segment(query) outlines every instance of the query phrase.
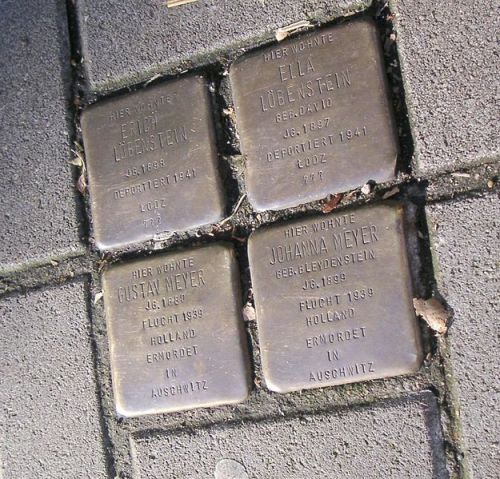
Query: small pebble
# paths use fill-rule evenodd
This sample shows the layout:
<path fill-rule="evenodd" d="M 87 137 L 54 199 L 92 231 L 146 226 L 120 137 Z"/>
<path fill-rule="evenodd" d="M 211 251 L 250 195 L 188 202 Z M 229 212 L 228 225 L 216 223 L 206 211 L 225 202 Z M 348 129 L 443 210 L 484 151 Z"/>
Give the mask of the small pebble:
<path fill-rule="evenodd" d="M 246 471 L 244 466 L 239 462 L 232 459 L 222 459 L 217 463 L 214 476 L 215 476 L 215 479 L 248 479 L 248 475 Z"/>
<path fill-rule="evenodd" d="M 365 195 L 366 195 L 370 194 L 372 190 L 372 186 L 368 183 L 367 183 L 361 188 L 361 192 Z"/>

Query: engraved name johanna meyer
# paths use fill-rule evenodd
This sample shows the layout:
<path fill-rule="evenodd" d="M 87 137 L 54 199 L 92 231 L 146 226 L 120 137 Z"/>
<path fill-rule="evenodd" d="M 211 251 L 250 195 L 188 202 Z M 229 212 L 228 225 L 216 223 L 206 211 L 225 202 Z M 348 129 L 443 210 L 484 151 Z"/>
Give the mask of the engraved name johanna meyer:
<path fill-rule="evenodd" d="M 329 254 L 329 249 L 333 248 L 336 251 L 347 249 L 358 248 L 364 245 L 375 243 L 379 241 L 377 226 L 373 224 L 369 224 L 356 228 L 346 229 L 338 233 L 332 233 L 329 237 L 328 241 L 323 237 L 308 239 L 292 243 L 279 244 L 271 248 L 271 253 L 269 263 L 271 265 L 278 263 L 288 262 L 307 257 Z"/>

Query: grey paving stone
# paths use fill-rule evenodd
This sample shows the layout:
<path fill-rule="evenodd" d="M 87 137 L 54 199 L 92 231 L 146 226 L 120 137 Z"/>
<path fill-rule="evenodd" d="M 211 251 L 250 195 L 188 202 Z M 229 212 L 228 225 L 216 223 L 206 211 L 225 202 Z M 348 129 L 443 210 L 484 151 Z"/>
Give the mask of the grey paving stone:
<path fill-rule="evenodd" d="M 2 373 L 0 377 L 0 475 L 1 479 L 66 478 L 106 478 L 106 465 L 101 435 L 96 389 L 84 287 L 82 281 L 60 287 L 34 291 L 27 294 L 7 297 L 0 302 L 0 355 L 2 359 Z"/>
<path fill-rule="evenodd" d="M 438 2 L 431 0 L 392 0 L 395 10 L 399 50 L 409 112 L 416 144 L 417 172 L 421 175 L 453 170 L 499 156 L 500 150 L 498 139 L 498 61 L 499 51 L 496 32 L 500 29 L 499 6 L 497 0 L 484 0 L 480 2 L 471 2 L 467 0 L 446 0 Z"/>
<path fill-rule="evenodd" d="M 79 243 L 74 184 L 69 163 L 70 153 L 66 107 L 70 79 L 68 38 L 66 13 L 63 1 L 30 0 L 23 3 L 22 10 L 18 1 L 6 0 L 0 4 L 0 255 L 0 270 L 14 269 L 22 261 L 45 261 L 51 257 L 74 254 L 83 250 Z"/>
<path fill-rule="evenodd" d="M 428 206 L 427 211 L 431 223 L 438 281 L 440 291 L 454 311 L 454 320 L 449 333 L 454 374 L 460 399 L 461 417 L 468 453 L 468 461 L 475 478 L 497 478 L 500 470 L 499 438 L 500 428 L 500 389 L 499 385 L 500 371 L 499 359 L 500 353 L 498 338 L 500 232 L 500 202 L 496 194 L 492 193 L 482 198 L 464 199 Z"/>
<path fill-rule="evenodd" d="M 257 478 L 261 479 L 350 478 L 437 478 L 449 477 L 445 466 L 438 412 L 431 393 L 423 393 L 413 398 L 386 402 L 342 412 L 264 422 L 218 426 L 187 433 L 174 433 L 133 439 L 136 473 L 136 478 L 197 478 L 238 479 Z"/>
<path fill-rule="evenodd" d="M 139 2 L 132 0 L 80 0 L 77 4 L 84 64 L 91 89 L 97 91 L 105 91 L 116 87 L 139 82 L 168 67 L 188 60 L 203 64 L 213 61 L 215 52 L 228 48 L 234 49 L 243 43 L 247 43 L 295 21 L 311 18 L 323 18 L 341 14 L 370 3 L 366 0 L 292 0 L 285 2 L 281 0 L 201 0 L 175 8 L 166 8 L 166 1 L 150 0 Z"/>

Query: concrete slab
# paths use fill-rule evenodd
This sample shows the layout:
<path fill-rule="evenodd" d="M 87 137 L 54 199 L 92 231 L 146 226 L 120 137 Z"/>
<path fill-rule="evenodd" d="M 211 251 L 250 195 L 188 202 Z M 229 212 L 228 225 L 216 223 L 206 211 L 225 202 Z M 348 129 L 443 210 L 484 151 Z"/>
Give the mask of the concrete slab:
<path fill-rule="evenodd" d="M 91 90 L 96 91 L 107 91 L 122 86 L 137 83 L 150 77 L 156 73 L 164 72 L 185 61 L 186 68 L 190 65 L 207 64 L 214 60 L 216 52 L 225 49 L 235 50 L 242 45 L 257 41 L 264 36 L 271 38 L 271 33 L 277 28 L 301 20 L 313 18 L 326 18 L 355 10 L 372 2 L 365 0 L 292 0 L 285 3 L 281 0 L 201 0 L 173 8 L 167 8 L 166 1 L 150 0 L 139 2 L 132 0 L 84 0 L 77 2 L 77 7 L 85 69 Z"/>
<path fill-rule="evenodd" d="M 84 282 L 77 282 L 63 286 L 33 291 L 26 294 L 7 297 L 0 302 L 0 346 L 2 361 L 2 373 L 0 377 L 0 420 L 2 435 L 0 443 L 0 475 L 3 479 L 76 477 L 101 478 L 107 477 L 100 422 L 86 303 Z"/>
<path fill-rule="evenodd" d="M 339 412 L 265 422 L 224 425 L 194 431 L 190 433 L 174 433 L 133 439 L 136 473 L 136 478 L 190 478 L 245 479 L 249 478 L 272 479 L 284 478 L 289 479 L 345 477 L 358 478 L 448 478 L 445 466 L 438 409 L 431 393 L 423 393 L 412 398 L 386 402 Z"/>
<path fill-rule="evenodd" d="M 449 332 L 453 368 L 460 400 L 461 417 L 468 453 L 467 460 L 476 478 L 496 478 L 500 469 L 500 457 L 498 443 L 500 428 L 499 363 L 500 349 L 498 341 L 499 280 L 500 236 L 500 203 L 497 192 L 479 198 L 467 198 L 445 203 L 434 204 L 427 207 L 436 258 L 436 266 L 439 290 L 454 310 L 454 321 Z"/>
<path fill-rule="evenodd" d="M 70 85 L 70 55 L 69 51 L 66 12 L 63 1 L 30 0 L 24 3 L 21 12 L 18 1 L 6 0 L 0 6 L 0 163 L 2 173 L 0 179 L 0 271 L 17 268 L 21 262 L 44 262 L 53 257 L 73 255 L 84 250 L 79 241 L 74 184 L 68 162 L 71 158 L 66 107 Z"/>
<path fill-rule="evenodd" d="M 498 141 L 498 109 L 496 100 L 499 91 L 498 74 L 498 59 L 499 52 L 496 34 L 500 28 L 500 19 L 497 2 L 493 0 L 472 3 L 467 0 L 448 0 L 437 2 L 430 0 L 399 0 L 392 3 L 397 14 L 396 21 L 399 51 L 408 107 L 415 143 L 417 173 L 421 175 L 432 174 L 441 171 L 450 171 L 500 157 L 500 145 Z"/>

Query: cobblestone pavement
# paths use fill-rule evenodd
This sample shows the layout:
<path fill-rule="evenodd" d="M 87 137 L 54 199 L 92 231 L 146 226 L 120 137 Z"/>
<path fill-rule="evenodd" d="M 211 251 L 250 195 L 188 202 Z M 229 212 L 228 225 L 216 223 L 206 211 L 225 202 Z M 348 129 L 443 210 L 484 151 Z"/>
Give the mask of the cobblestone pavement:
<path fill-rule="evenodd" d="M 0 478 L 289 478 L 497 478 L 500 470 L 498 445 L 499 401 L 498 333 L 499 235 L 498 49 L 499 11 L 497 1 L 363 0 L 293 0 L 286 3 L 278 0 L 197 0 L 176 5 L 164 0 L 27 0 L 22 9 L 12 0 L 0 3 L 0 251 L 1 409 Z M 394 177 L 319 198 L 312 189 L 305 200 L 279 210 L 254 209 L 247 187 L 248 130 L 262 126 L 243 117 L 238 102 L 248 86 L 266 78 L 264 67 L 235 84 L 231 69 L 238 58 L 275 44 L 277 30 L 299 21 L 308 31 L 339 32 L 342 25 L 365 25 L 361 19 L 373 19 L 383 55 L 383 77 L 390 94 L 399 153 Z M 376 350 L 395 364 L 361 382 L 341 384 L 345 369 L 330 369 L 328 386 L 279 394 L 269 380 L 269 350 L 259 334 L 264 309 L 258 306 L 272 283 L 254 289 L 256 249 L 248 239 L 252 232 L 306 218 L 350 218 L 367 205 L 404 204 L 406 245 L 412 288 L 409 298 L 434 299 L 418 306 L 418 340 L 400 317 L 378 317 Z M 179 276 L 167 288 L 210 286 L 212 296 L 196 295 L 203 308 L 222 311 L 235 321 L 209 323 L 216 339 L 206 360 L 218 382 L 211 407 L 189 408 L 182 398 L 170 412 L 126 417 L 117 414 L 113 389 L 124 378 L 111 369 L 111 357 L 129 365 L 136 361 L 135 336 L 123 327 L 112 331 L 107 274 L 123 265 L 138 264 L 133 274 L 149 276 L 140 259 L 154 261 L 173 250 L 194 251 L 194 247 L 221 241 L 227 247 L 208 249 L 197 275 Z M 93 192 L 99 182 L 107 193 L 106 172 L 92 164 L 96 141 L 106 143 L 112 129 L 98 124 L 98 105 L 118 105 L 126 95 L 162 89 L 180 104 L 169 121 L 174 124 L 179 112 L 206 110 L 205 123 L 188 131 L 169 129 L 168 141 L 182 143 L 197 127 L 208 131 L 197 146 L 216 167 L 202 174 L 203 189 L 186 186 L 170 200 L 180 223 L 192 229 L 138 236 L 131 245 L 116 238 L 112 251 L 99 251 L 96 223 L 116 216 L 111 236 L 133 237 L 127 222 L 132 213 L 114 211 L 114 203 L 104 202 L 98 219 Z M 399 254 L 394 266 L 372 271 L 378 287 L 405 288 L 407 261 Z M 280 62 L 281 82 L 319 68 L 311 53 L 300 66 Z M 138 290 L 122 289 L 115 302 L 120 314 L 132 321 L 136 314 L 131 300 Z M 170 79 L 198 76 L 207 93 L 200 93 L 189 80 L 170 87 Z M 354 349 L 351 370 L 370 370 L 359 349 Z M 149 373 L 140 369 L 133 374 L 132 398 Z M 343 331 L 342 340 L 365 336 L 364 327 Z M 363 243 L 379 239 L 380 231 L 359 230 Z M 82 133 L 80 118 L 85 110 L 84 128 L 95 128 L 95 143 Z M 284 322 L 270 340 L 290 339 Z M 248 386 L 223 375 L 232 372 L 243 377 L 249 369 Z M 181 384 L 179 392 L 203 388 L 203 382 Z M 378 298 L 366 314 L 386 307 Z M 209 221 L 199 212 L 216 204 Z M 260 130 L 259 145 L 269 140 L 265 128 Z M 183 330 L 185 340 L 199 333 L 194 329 Z M 367 80 L 363 87 L 375 94 L 375 84 Z M 353 41 L 344 56 L 362 47 Z M 173 392 L 159 388 L 152 397 Z M 416 373 L 407 364 L 423 363 Z M 118 118 L 121 110 L 103 109 Z M 149 407 L 139 398 L 139 411 Z M 273 55 L 284 54 L 278 43 Z M 162 335 L 153 341 L 174 341 Z M 295 236 L 306 229 L 289 229 Z"/>

